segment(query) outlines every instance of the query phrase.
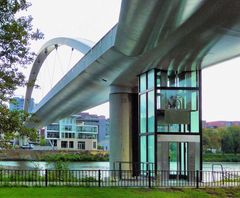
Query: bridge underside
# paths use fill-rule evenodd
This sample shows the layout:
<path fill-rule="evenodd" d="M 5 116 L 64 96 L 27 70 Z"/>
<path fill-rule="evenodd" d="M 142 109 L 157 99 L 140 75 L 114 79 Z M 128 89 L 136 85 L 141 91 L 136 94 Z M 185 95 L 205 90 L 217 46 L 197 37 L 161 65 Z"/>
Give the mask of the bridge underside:
<path fill-rule="evenodd" d="M 156 68 L 164 70 L 187 71 L 202 69 L 222 61 L 230 59 L 239 55 L 240 41 L 240 17 L 239 11 L 240 5 L 239 1 L 231 0 L 227 1 L 223 0 L 213 0 L 209 1 L 191 0 L 176 1 L 174 0 L 155 0 L 148 2 L 143 0 L 135 1 L 131 1 L 123 0 L 120 14 L 119 23 L 111 30 L 91 49 L 47 95 L 40 103 L 35 111 L 32 121 L 29 122 L 29 126 L 36 127 L 40 127 L 71 114 L 82 111 L 103 103 L 109 100 L 110 86 L 121 86 L 131 89 L 136 90 L 138 86 L 137 75 L 152 68 Z"/>
<path fill-rule="evenodd" d="M 103 103 L 110 100 L 110 127 L 111 133 L 110 142 L 111 151 L 110 155 L 111 167 L 115 161 L 136 162 L 141 164 L 141 169 L 148 170 L 170 170 L 173 174 L 169 173 L 169 177 L 175 177 L 178 170 L 184 178 L 190 177 L 185 172 L 201 169 L 201 70 L 220 62 L 230 59 L 239 55 L 240 43 L 240 1 L 232 0 L 213 0 L 209 1 L 193 0 L 178 1 L 174 0 L 157 0 L 147 1 L 143 0 L 133 1 L 123 0 L 120 16 L 119 23 L 108 32 L 64 77 L 46 96 L 40 103 L 28 124 L 31 127 L 40 127 L 74 113 L 79 112 Z M 128 168 L 134 168 L 128 164 Z M 149 164 L 154 164 L 150 168 Z"/>

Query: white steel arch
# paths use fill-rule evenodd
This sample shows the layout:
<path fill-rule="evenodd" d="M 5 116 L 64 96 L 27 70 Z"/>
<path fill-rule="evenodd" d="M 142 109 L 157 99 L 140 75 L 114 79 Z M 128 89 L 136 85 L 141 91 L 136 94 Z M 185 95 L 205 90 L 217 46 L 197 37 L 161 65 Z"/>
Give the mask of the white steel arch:
<path fill-rule="evenodd" d="M 88 40 L 82 39 L 75 39 L 64 37 L 58 37 L 48 41 L 43 45 L 38 54 L 34 62 L 30 73 L 25 96 L 24 107 L 24 111 L 28 111 L 30 101 L 37 77 L 42 66 L 48 55 L 55 49 L 59 46 L 61 45 L 65 45 L 70 47 L 84 54 L 85 54 L 93 47 L 94 43 Z"/>

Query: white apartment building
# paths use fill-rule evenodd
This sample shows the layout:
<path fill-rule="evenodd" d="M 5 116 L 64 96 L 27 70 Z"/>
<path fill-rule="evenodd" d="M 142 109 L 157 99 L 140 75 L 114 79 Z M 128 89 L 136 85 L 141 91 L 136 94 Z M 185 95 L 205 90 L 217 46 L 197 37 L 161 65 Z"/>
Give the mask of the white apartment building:
<path fill-rule="evenodd" d="M 98 126 L 96 125 L 90 125 L 76 119 L 78 117 L 76 116 L 71 116 L 51 124 L 46 127 L 45 128 L 45 139 L 53 146 L 57 149 L 60 150 L 97 150 L 97 144 Z"/>

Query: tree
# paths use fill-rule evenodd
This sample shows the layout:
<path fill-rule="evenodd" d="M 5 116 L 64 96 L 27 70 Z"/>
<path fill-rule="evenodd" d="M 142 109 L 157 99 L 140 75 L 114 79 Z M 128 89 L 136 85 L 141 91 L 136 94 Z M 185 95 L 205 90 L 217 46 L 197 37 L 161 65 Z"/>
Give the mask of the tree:
<path fill-rule="evenodd" d="M 239 145 L 240 139 L 240 127 L 238 126 L 231 126 L 230 128 L 229 126 L 223 134 L 222 137 L 222 149 L 223 153 L 232 153 L 236 154 L 240 152 L 240 143 Z"/>
<path fill-rule="evenodd" d="M 225 153 L 233 153 L 233 139 L 231 134 L 229 130 L 227 130 L 223 135 L 221 145 L 222 143 L 222 152 Z"/>
<path fill-rule="evenodd" d="M 205 151 L 209 149 L 214 149 L 219 150 L 221 147 L 221 136 L 218 130 L 219 129 L 204 129 L 203 132 L 203 148 Z"/>
<path fill-rule="evenodd" d="M 232 126 L 228 128 L 230 139 L 231 137 L 231 143 L 232 151 L 235 155 L 236 154 L 240 152 L 240 127 L 238 126 Z"/>
<path fill-rule="evenodd" d="M 22 111 L 16 111 L 12 112 L 7 109 L 6 103 L 9 102 L 13 94 L 17 87 L 26 85 L 25 77 L 21 71 L 21 69 L 32 63 L 34 59 L 35 53 L 30 50 L 30 40 L 37 40 L 43 38 L 43 35 L 38 29 L 34 31 L 32 27 L 32 16 L 20 16 L 31 4 L 24 0 L 1 0 L 0 7 L 0 123 L 0 129 L 1 137 L 2 142 L 11 138 L 17 133 L 21 135 L 30 135 L 35 132 L 33 129 L 29 129 L 24 126 L 24 122 L 26 121 L 28 114 Z"/>

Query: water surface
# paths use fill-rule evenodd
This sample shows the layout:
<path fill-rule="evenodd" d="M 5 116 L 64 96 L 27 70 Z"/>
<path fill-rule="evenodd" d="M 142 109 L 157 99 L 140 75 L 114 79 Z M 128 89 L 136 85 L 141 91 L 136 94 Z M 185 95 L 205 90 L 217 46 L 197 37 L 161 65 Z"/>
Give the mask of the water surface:
<path fill-rule="evenodd" d="M 32 169 L 36 168 L 44 170 L 45 169 L 54 169 L 54 167 L 53 163 L 51 163 L 43 161 L 36 161 L 32 162 L 28 161 L 0 161 L 0 167 L 7 169 Z M 69 162 L 67 167 L 71 170 L 109 170 L 109 162 Z M 211 171 L 212 169 L 212 164 L 214 164 L 214 170 L 220 170 L 221 168 L 220 163 L 223 166 L 224 170 L 233 171 L 240 171 L 240 163 L 238 162 L 204 162 L 203 165 L 203 170 L 207 171 Z"/>

